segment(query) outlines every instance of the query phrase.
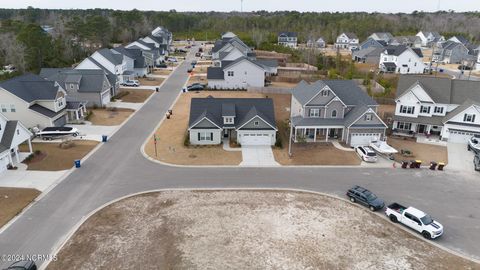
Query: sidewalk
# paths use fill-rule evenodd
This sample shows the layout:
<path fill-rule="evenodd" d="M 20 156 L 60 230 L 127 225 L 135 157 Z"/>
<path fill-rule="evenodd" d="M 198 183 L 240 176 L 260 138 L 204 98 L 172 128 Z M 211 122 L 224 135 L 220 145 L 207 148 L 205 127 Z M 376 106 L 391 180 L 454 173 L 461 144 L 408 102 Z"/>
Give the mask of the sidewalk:
<path fill-rule="evenodd" d="M 332 140 L 330 141 L 334 147 L 340 150 L 350 152 L 354 151 L 354 149 L 350 148 L 343 147 L 337 140 Z"/>
<path fill-rule="evenodd" d="M 46 190 L 59 179 L 68 171 L 55 171 L 51 172 L 41 171 L 32 171 L 22 170 L 18 170 L 8 170 L 0 174 L 0 187 L 26 188 L 31 188 L 36 189 L 42 192 Z"/>

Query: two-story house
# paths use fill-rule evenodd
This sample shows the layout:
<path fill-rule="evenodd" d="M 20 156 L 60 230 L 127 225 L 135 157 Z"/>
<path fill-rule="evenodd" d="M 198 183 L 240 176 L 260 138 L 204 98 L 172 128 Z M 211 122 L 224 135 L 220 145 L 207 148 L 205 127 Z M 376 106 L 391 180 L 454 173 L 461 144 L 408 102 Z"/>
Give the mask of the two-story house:
<path fill-rule="evenodd" d="M 2 82 L 0 84 L 0 112 L 10 120 L 19 121 L 27 128 L 31 128 L 36 127 L 41 128 L 53 126 L 64 126 L 67 122 L 67 109 L 66 90 L 56 82 L 49 81 L 37 75 L 27 73 Z"/>
<path fill-rule="evenodd" d="M 19 145 L 27 141 L 29 148 L 29 152 L 28 154 L 32 153 L 31 137 L 32 135 L 31 133 L 21 122 L 13 120 L 9 120 L 0 112 L 0 174 L 9 168 L 14 166 L 22 161 L 20 158 Z"/>
<path fill-rule="evenodd" d="M 147 75 L 149 70 L 147 63 L 143 54 L 142 50 L 133 48 L 126 48 L 123 46 L 118 46 L 120 47 L 113 48 L 111 52 L 116 53 L 123 55 L 126 65 L 124 75 L 124 81 L 130 79 L 134 79 L 131 77 L 142 77 Z"/>
<path fill-rule="evenodd" d="M 366 49 L 372 47 L 378 48 L 382 48 L 387 46 L 387 42 L 383 40 L 376 40 L 370 37 L 363 42 L 359 45 L 359 50 Z"/>
<path fill-rule="evenodd" d="M 266 67 L 254 60 L 252 60 L 246 57 L 241 57 L 233 61 L 222 61 L 220 67 L 208 67 L 207 72 L 208 87 L 211 89 L 246 89 L 249 87 L 265 87 Z"/>
<path fill-rule="evenodd" d="M 134 41 L 126 45 L 125 48 L 132 49 L 138 49 L 142 50 L 144 58 L 147 63 L 147 66 L 152 67 L 159 64 L 165 60 L 165 55 L 162 55 L 159 48 L 156 48 L 154 43 L 148 43 L 140 39 L 135 41 Z"/>
<path fill-rule="evenodd" d="M 162 44 L 166 46 L 168 52 L 168 49 L 169 51 L 173 40 L 173 34 L 167 28 L 160 26 L 151 31 L 151 36 L 155 37 L 159 37 L 162 38 Z"/>
<path fill-rule="evenodd" d="M 404 45 L 400 45 L 396 46 L 391 45 L 386 47 L 383 51 L 380 56 L 379 67 L 382 72 L 387 72 L 405 74 L 420 74 L 424 73 L 426 67 L 423 61 L 423 55 L 420 48 L 411 48 Z"/>
<path fill-rule="evenodd" d="M 297 48 L 298 41 L 297 34 L 296 32 L 280 32 L 278 35 L 277 40 L 278 38 L 278 45 L 293 48 Z"/>
<path fill-rule="evenodd" d="M 389 45 L 395 45 L 395 46 L 399 45 L 403 45 L 414 48 L 421 48 L 422 46 L 422 41 L 420 37 L 416 36 L 395 36 L 389 41 Z"/>
<path fill-rule="evenodd" d="M 207 98 L 192 98 L 190 107 L 189 128 L 188 128 L 190 144 L 197 145 L 209 145 L 220 144 L 225 139 L 232 140 L 242 145 L 275 145 L 277 128 L 276 126 L 273 100 L 268 98 L 217 98 L 209 97 Z"/>
<path fill-rule="evenodd" d="M 292 138 L 294 142 L 327 142 L 334 139 L 344 142 L 353 147 L 361 145 L 367 145 L 373 140 L 377 140 L 382 139 L 385 135 L 386 126 L 376 113 L 378 104 L 371 98 L 351 80 L 325 80 L 309 84 L 304 81 L 300 82 L 292 91 L 291 112 Z"/>
<path fill-rule="evenodd" d="M 476 81 L 456 80 L 445 78 L 418 76 L 401 76 L 398 83 L 396 95 L 396 106 L 393 127 L 394 131 L 398 134 L 426 134 L 434 136 L 438 136 L 443 140 L 458 143 L 464 143 L 472 136 L 476 134 L 480 134 L 480 82 Z"/>
<path fill-rule="evenodd" d="M 348 32 L 344 32 L 338 36 L 334 45 L 334 47 L 340 49 L 357 50 L 359 46 L 359 40 L 355 33 Z"/>
<path fill-rule="evenodd" d="M 445 41 L 445 40 L 444 36 L 441 35 L 437 32 L 433 32 L 421 31 L 417 33 L 416 36 L 420 38 L 421 41 L 421 45 L 424 47 L 431 47 L 437 44 L 437 43 Z"/>
<path fill-rule="evenodd" d="M 248 46 L 239 38 L 232 32 L 228 32 L 223 35 L 221 39 L 216 41 L 213 48 L 211 53 L 212 57 L 213 65 L 219 67 L 222 61 L 233 61 L 241 57 L 247 57 L 253 60 L 255 59 L 255 55 L 250 47 Z"/>
<path fill-rule="evenodd" d="M 388 43 L 393 39 L 393 35 L 391 33 L 387 32 L 376 32 L 372 34 L 366 39 L 371 38 L 377 41 L 382 41 L 386 44 L 390 44 Z"/>
<path fill-rule="evenodd" d="M 433 62 L 441 62 L 447 64 L 458 64 L 470 58 L 469 53 L 469 49 L 465 45 L 461 43 L 449 40 L 439 44 L 435 49 L 433 57 Z"/>

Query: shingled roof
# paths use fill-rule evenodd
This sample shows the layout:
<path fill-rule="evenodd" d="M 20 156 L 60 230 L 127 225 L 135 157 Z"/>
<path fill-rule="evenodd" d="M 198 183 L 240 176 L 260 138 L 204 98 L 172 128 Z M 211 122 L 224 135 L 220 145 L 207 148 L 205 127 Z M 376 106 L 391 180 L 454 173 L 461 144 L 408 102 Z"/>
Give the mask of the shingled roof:
<path fill-rule="evenodd" d="M 0 83 L 0 87 L 11 93 L 16 96 L 25 101 L 30 103 L 30 102 L 38 100 L 55 100 L 59 89 L 58 85 L 55 85 L 55 82 L 49 81 L 35 74 L 27 73 L 28 74 L 21 75 Z"/>

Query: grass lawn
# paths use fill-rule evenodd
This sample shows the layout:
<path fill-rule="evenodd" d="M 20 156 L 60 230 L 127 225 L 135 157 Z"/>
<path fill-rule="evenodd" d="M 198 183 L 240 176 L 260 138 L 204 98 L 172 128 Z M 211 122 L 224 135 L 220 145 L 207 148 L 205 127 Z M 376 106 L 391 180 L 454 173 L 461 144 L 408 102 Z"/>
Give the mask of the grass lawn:
<path fill-rule="evenodd" d="M 162 83 L 164 79 L 163 78 L 149 77 L 147 78 L 139 78 L 140 87 L 143 86 L 158 86 Z"/>
<path fill-rule="evenodd" d="M 207 70 L 208 66 L 202 65 L 196 65 L 193 71 L 195 73 L 207 73 Z"/>
<path fill-rule="evenodd" d="M 119 98 L 122 102 L 137 103 L 142 103 L 146 101 L 153 93 L 153 91 L 151 90 L 137 89 L 120 89 L 119 93 L 117 95 L 121 97 Z"/>
<path fill-rule="evenodd" d="M 208 82 L 206 76 L 190 76 L 188 81 L 187 85 L 192 85 L 190 84 L 197 83 L 208 84 Z"/>
<path fill-rule="evenodd" d="M 18 214 L 40 194 L 41 192 L 35 189 L 23 188 L 12 188 L 0 187 L 0 228 L 7 223 Z"/>
<path fill-rule="evenodd" d="M 135 110 L 123 108 L 116 108 L 114 109 L 91 109 L 92 115 L 87 119 L 94 125 L 114 126 L 122 124 Z"/>
<path fill-rule="evenodd" d="M 66 170 L 72 168 L 74 164 L 74 160 L 83 158 L 85 156 L 99 143 L 95 141 L 73 141 L 74 145 L 73 147 L 66 149 L 60 148 L 59 143 L 32 143 L 32 147 L 34 151 L 38 150 L 42 152 L 43 158 L 39 159 L 34 159 L 31 163 L 27 164 L 28 166 L 28 170 L 51 171 L 55 171 Z M 20 151 L 28 151 L 28 146 L 24 144 L 20 145 Z"/>
<path fill-rule="evenodd" d="M 168 69 L 155 69 L 153 72 L 153 74 L 158 75 L 168 75 L 172 73 L 172 70 Z"/>
<path fill-rule="evenodd" d="M 404 150 L 410 150 L 414 156 L 410 157 L 404 157 L 399 153 L 394 155 L 396 161 L 409 160 L 422 160 L 422 164 L 428 164 L 432 161 L 448 163 L 448 156 L 447 147 L 427 144 L 419 143 L 409 138 L 393 138 L 389 137 L 387 141 L 389 145 L 390 145 L 399 151 Z"/>

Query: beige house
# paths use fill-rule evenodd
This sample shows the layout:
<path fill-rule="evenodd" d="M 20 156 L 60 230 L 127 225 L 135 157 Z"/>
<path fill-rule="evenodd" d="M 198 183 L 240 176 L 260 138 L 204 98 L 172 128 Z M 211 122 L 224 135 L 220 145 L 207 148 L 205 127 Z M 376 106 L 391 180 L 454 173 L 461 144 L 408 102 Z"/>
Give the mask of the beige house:
<path fill-rule="evenodd" d="M 32 152 L 31 139 L 32 134 L 18 121 L 12 121 L 7 119 L 4 115 L 0 113 L 0 173 L 4 172 L 9 167 L 14 167 L 16 163 L 20 163 L 23 160 L 20 158 L 19 145 L 27 141 L 29 148 L 29 154 Z"/>

